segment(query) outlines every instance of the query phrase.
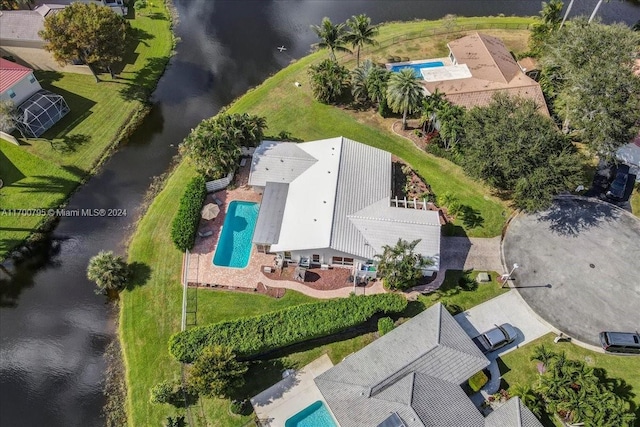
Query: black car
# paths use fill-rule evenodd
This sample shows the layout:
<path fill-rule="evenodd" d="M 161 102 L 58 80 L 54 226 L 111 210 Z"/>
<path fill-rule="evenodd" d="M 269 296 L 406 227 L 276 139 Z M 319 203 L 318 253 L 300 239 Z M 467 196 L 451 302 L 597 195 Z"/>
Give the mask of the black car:
<path fill-rule="evenodd" d="M 473 339 L 473 341 L 484 354 L 498 349 L 514 341 L 519 336 L 516 330 L 512 325 L 505 323 L 481 334 Z"/>
<path fill-rule="evenodd" d="M 608 352 L 619 353 L 640 354 L 640 335 L 637 331 L 635 332 L 600 332 L 600 341 L 604 350 Z"/>
<path fill-rule="evenodd" d="M 627 183 L 629 175 L 629 166 L 625 164 L 620 164 L 618 167 L 616 175 L 614 180 L 611 184 L 606 194 L 608 198 L 616 200 L 621 200 L 625 197 Z"/>

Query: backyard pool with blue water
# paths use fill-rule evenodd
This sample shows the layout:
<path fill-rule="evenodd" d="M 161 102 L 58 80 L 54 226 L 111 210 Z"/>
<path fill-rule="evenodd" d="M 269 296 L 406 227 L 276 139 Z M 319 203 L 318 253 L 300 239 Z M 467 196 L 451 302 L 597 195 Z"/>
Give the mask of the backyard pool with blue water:
<path fill-rule="evenodd" d="M 288 419 L 285 424 L 285 427 L 337 427 L 330 412 L 322 401 L 317 401 L 312 404 Z"/>
<path fill-rule="evenodd" d="M 212 263 L 217 266 L 240 268 L 245 268 L 248 264 L 252 247 L 252 239 L 258 215 L 259 207 L 259 203 L 240 201 L 232 201 L 229 205 Z"/>
<path fill-rule="evenodd" d="M 398 72 L 402 69 L 406 68 L 410 68 L 414 70 L 414 75 L 418 78 L 422 79 L 422 75 L 420 70 L 426 68 L 433 68 L 440 67 L 444 66 L 444 63 L 440 61 L 428 61 L 426 62 L 421 62 L 417 63 L 405 64 L 392 65 L 390 69 L 393 72 Z"/>

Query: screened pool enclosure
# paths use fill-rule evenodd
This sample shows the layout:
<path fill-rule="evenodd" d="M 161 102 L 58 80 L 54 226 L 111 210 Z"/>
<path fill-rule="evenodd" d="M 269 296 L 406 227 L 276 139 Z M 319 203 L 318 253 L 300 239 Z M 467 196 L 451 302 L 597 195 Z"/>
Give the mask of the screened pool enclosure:
<path fill-rule="evenodd" d="M 45 90 L 40 90 L 32 95 L 25 101 L 17 107 L 17 113 L 15 117 L 15 125 L 26 137 L 39 137 L 69 112 L 70 110 L 66 102 L 62 96 Z"/>

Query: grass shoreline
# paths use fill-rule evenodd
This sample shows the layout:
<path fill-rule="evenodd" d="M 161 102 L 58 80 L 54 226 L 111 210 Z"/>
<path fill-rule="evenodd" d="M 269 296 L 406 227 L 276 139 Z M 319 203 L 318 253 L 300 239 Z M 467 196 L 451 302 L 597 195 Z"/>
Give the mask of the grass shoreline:
<path fill-rule="evenodd" d="M 134 280 L 122 294 L 118 334 L 122 343 L 128 393 L 127 398 L 127 419 L 130 426 L 160 425 L 168 416 L 184 415 L 184 409 L 149 404 L 149 388 L 160 381 L 178 378 L 181 366 L 169 356 L 167 345 L 169 336 L 180 329 L 180 318 L 182 289 L 180 281 L 182 254 L 172 246 L 167 230 L 177 208 L 174 201 L 179 199 L 185 185 L 195 173 L 187 161 L 181 161 L 167 178 L 162 188 L 139 221 L 129 244 L 129 262 L 138 266 Z M 311 111 L 303 111 L 297 121 L 308 123 L 308 127 L 291 129 L 286 119 L 271 110 L 267 116 L 270 134 L 276 134 L 281 130 L 292 131 L 294 137 L 304 136 L 306 140 L 330 137 L 338 132 L 349 138 L 351 127 L 356 126 L 363 137 L 354 139 L 385 149 L 400 150 L 415 169 L 412 157 L 419 154 L 427 159 L 427 154 L 416 149 L 411 142 L 391 135 L 389 130 L 374 129 L 367 133 L 364 125 L 355 118 L 334 107 L 315 103 L 305 96 L 303 103 L 305 107 L 312 105 Z M 277 301 L 261 295 L 227 293 L 209 291 L 198 293 L 198 324 L 214 323 L 223 320 L 258 314 L 311 301 L 308 296 L 288 291 L 284 298 Z M 251 389 L 258 388 L 274 383 L 283 366 L 301 366 L 323 353 L 328 353 L 337 362 L 347 355 L 363 347 L 375 338 L 371 333 L 358 337 L 310 349 L 256 365 L 253 371 Z M 247 112 L 261 115 L 260 106 L 269 102 L 269 95 L 292 85 L 297 72 L 306 74 L 306 66 L 327 54 L 319 52 L 300 59 L 267 79 L 260 85 L 250 89 L 229 106 L 227 113 Z M 217 399 L 203 399 L 194 411 L 195 426 L 238 427 L 250 421 L 249 417 L 239 417 L 228 415 L 228 401 Z M 441 297 L 462 308 L 504 291 L 485 288 L 482 295 L 454 294 Z M 382 29 L 402 32 L 402 26 L 439 26 L 441 21 L 413 21 L 405 23 L 392 23 Z M 306 120 L 315 113 L 323 114 L 329 122 L 341 124 L 335 128 L 325 124 L 316 127 L 313 120 Z M 414 315 L 435 302 L 436 297 L 424 298 L 412 305 Z M 444 161 L 434 157 L 428 162 L 422 162 L 418 167 L 419 172 L 424 172 Z M 500 216 L 505 207 L 495 201 L 488 201 L 487 205 L 493 204 L 491 215 Z M 468 18 L 476 23 L 485 19 L 495 22 L 501 18 Z M 501 224 L 486 234 L 498 235 L 502 228 Z M 291 105 L 286 102 L 280 106 L 283 110 Z M 449 164 L 444 171 L 455 167 Z M 452 276 L 450 281 L 455 282 L 458 278 Z"/>

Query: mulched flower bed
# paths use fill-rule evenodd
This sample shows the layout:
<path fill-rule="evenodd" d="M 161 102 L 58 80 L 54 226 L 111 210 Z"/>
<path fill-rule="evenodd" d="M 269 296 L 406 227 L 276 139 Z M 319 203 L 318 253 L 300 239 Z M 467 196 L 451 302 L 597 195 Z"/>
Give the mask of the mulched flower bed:
<path fill-rule="evenodd" d="M 351 270 L 347 268 L 332 268 L 328 270 L 322 270 L 319 268 L 311 268 L 307 270 L 305 282 L 303 284 L 313 289 L 325 291 L 339 289 L 353 286 L 353 282 L 348 279 L 351 277 Z M 265 276 L 273 280 L 281 280 L 294 281 L 293 276 L 295 270 L 295 266 L 287 266 L 282 269 L 282 272 L 265 273 L 263 268 L 262 271 Z M 371 287 L 374 282 L 369 282 L 366 287 Z"/>

